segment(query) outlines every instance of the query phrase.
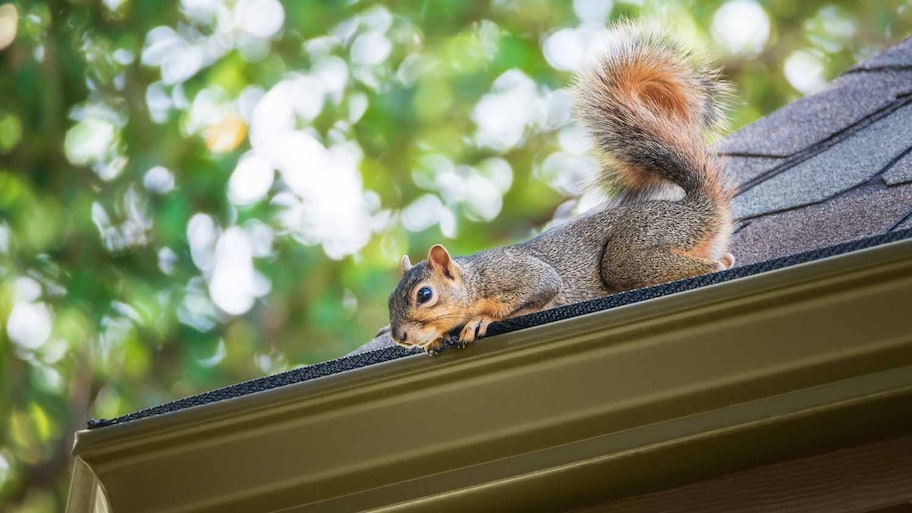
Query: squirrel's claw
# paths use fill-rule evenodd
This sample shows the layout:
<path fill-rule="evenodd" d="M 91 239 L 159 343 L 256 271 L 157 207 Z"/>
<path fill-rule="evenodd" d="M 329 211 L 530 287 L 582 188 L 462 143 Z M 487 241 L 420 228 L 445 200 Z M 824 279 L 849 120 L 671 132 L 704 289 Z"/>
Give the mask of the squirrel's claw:
<path fill-rule="evenodd" d="M 420 346 L 428 355 L 433 356 L 437 356 L 441 350 L 443 350 L 446 345 L 444 339 L 439 338 Z"/>

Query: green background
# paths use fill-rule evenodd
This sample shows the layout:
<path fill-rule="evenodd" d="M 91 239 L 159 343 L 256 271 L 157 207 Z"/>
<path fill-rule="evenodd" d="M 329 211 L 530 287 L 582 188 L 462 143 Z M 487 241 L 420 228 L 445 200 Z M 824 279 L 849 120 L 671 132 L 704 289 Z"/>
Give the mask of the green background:
<path fill-rule="evenodd" d="M 721 14 L 721 1 L 551 2 L 534 0 L 373 2 L 308 0 L 276 1 L 189 0 L 183 1 L 108 1 L 0 2 L 0 39 L 15 34 L 0 50 L 0 381 L 0 511 L 62 511 L 68 484 L 72 435 L 90 418 L 111 417 L 228 384 L 343 355 L 369 340 L 387 321 L 386 298 L 398 278 L 398 257 L 407 252 L 417 262 L 432 243 L 443 242 L 456 255 L 527 238 L 559 214 L 587 206 L 576 182 L 594 162 L 566 117 L 567 53 L 589 43 L 596 26 L 622 17 L 650 20 L 717 61 L 737 91 L 731 113 L 733 130 L 819 87 L 849 67 L 907 36 L 912 28 L 912 2 L 735 1 L 738 29 Z M 318 160 L 254 168 L 244 181 L 236 171 L 241 155 L 286 151 Z M 268 149 L 270 142 L 291 131 L 307 143 Z M 272 113 L 255 122 L 262 95 L 274 98 Z M 307 93 L 320 89 L 323 102 Z"/>

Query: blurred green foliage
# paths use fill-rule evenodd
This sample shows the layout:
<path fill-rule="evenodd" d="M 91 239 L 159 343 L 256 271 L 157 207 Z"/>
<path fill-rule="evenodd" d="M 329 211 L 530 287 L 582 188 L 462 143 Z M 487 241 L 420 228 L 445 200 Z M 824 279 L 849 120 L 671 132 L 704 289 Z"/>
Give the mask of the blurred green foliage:
<path fill-rule="evenodd" d="M 345 354 L 369 339 L 387 321 L 386 296 L 397 279 L 398 256 L 408 252 L 417 261 L 430 244 L 445 240 L 453 253 L 463 254 L 527 237 L 561 211 L 584 208 L 577 182 L 595 165 L 577 128 L 569 123 L 568 82 L 604 22 L 624 17 L 648 18 L 720 62 L 738 91 L 732 121 L 739 127 L 818 87 L 848 67 L 910 34 L 912 6 L 909 1 L 658 1 L 432 0 L 399 2 L 236 0 L 55 0 L 0 4 L 0 364 L 0 511 L 61 511 L 65 500 L 72 434 L 91 417 L 111 417 L 205 390 Z"/>

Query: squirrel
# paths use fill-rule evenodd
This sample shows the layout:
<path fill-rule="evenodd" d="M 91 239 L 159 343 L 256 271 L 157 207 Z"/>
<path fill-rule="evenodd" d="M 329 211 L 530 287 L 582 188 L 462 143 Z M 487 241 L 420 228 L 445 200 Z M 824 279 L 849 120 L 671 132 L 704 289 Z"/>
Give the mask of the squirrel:
<path fill-rule="evenodd" d="M 491 322 L 619 292 L 731 268 L 735 259 L 727 249 L 733 226 L 730 203 L 735 191 L 724 179 L 722 162 L 710 151 L 705 136 L 722 129 L 728 86 L 717 77 L 719 72 L 668 37 L 627 23 L 611 28 L 609 47 L 592 68 L 575 78 L 575 115 L 590 135 L 602 160 L 599 181 L 614 196 L 613 201 L 518 244 L 486 250 L 464 257 L 452 257 L 439 243 L 430 248 L 427 259 L 413 266 L 406 254 L 401 261 L 402 278 L 389 298 L 390 336 L 399 346 L 419 346 L 433 355 L 444 346 L 447 336 L 459 328 L 457 344 L 462 347 L 483 336 Z M 666 199 L 672 186 L 677 186 L 677 200 Z"/>

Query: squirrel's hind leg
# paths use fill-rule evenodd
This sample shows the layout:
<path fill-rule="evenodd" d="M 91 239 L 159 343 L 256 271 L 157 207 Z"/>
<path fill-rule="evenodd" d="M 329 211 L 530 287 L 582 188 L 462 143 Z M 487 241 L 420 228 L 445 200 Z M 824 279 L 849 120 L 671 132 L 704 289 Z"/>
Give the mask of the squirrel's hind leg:
<path fill-rule="evenodd" d="M 624 252 L 623 258 L 615 258 L 611 251 L 606 251 L 602 258 L 601 267 L 602 278 L 609 287 L 619 291 L 645 287 L 696 276 L 726 269 L 730 267 L 733 261 L 724 256 L 720 262 L 690 255 L 679 249 L 669 245 Z"/>

